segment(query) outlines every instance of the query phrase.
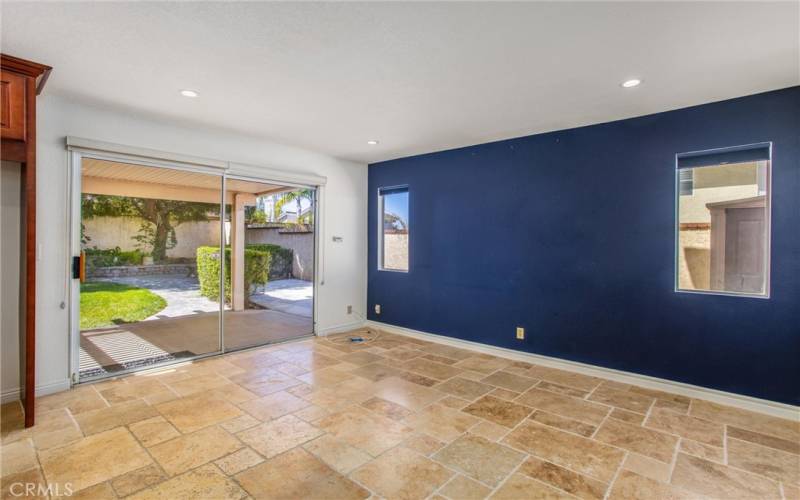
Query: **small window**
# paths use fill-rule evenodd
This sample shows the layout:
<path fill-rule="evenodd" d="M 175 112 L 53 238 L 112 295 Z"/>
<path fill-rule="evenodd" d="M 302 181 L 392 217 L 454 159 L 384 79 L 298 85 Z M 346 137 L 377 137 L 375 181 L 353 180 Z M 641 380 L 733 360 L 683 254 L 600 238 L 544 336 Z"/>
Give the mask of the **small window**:
<path fill-rule="evenodd" d="M 681 196 L 692 195 L 693 191 L 693 169 L 687 168 L 688 169 L 679 170 L 679 190 Z"/>
<path fill-rule="evenodd" d="M 725 293 L 765 297 L 769 295 L 770 161 L 769 145 L 739 148 L 708 154 L 677 155 L 677 236 L 676 246 L 677 258 L 677 290 Z"/>
<path fill-rule="evenodd" d="M 405 272 L 409 271 L 409 218 L 408 187 L 395 187 L 391 188 L 380 188 L 379 193 L 379 218 L 380 222 L 379 237 L 379 268 L 383 270 Z"/>

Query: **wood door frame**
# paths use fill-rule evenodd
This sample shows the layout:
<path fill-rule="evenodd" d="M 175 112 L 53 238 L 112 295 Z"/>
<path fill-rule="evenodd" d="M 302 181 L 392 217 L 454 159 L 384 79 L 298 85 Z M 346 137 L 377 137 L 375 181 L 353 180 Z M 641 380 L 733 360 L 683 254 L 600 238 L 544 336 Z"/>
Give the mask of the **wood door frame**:
<path fill-rule="evenodd" d="M 19 162 L 21 166 L 21 178 L 24 197 L 25 249 L 25 289 L 24 300 L 25 304 L 24 371 L 21 392 L 25 417 L 25 428 L 35 425 L 36 361 L 36 261 L 38 250 L 36 235 L 36 197 L 37 189 L 36 144 L 36 96 L 41 93 L 52 69 L 51 67 L 5 54 L 0 54 L 0 66 L 3 72 L 10 72 L 24 77 L 25 90 L 24 97 L 25 115 L 23 140 L 1 138 L 0 143 L 0 154 L 4 160 Z"/>

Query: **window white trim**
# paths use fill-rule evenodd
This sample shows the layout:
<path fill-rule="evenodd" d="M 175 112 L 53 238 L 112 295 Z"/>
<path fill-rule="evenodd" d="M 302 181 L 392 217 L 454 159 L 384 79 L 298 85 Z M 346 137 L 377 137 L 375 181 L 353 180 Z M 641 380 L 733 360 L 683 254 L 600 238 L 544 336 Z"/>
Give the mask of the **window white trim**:
<path fill-rule="evenodd" d="M 773 142 L 769 142 L 749 144 L 747 145 L 679 153 L 675 154 L 674 173 L 674 262 L 673 274 L 674 278 L 674 292 L 688 294 L 725 296 L 762 299 L 771 299 L 771 248 L 772 204 L 772 154 Z M 760 145 L 766 145 L 769 151 L 769 158 L 763 161 L 767 162 L 764 174 L 766 187 L 765 202 L 766 225 L 765 232 L 765 273 L 764 294 L 758 294 L 743 292 L 736 292 L 717 290 L 692 290 L 679 287 L 680 267 L 679 263 L 680 243 L 680 187 L 681 181 L 680 176 L 679 159 L 686 155 L 701 153 L 713 154 L 730 150 L 735 150 Z M 690 167 L 694 168 L 704 168 L 702 167 Z"/>
<path fill-rule="evenodd" d="M 377 258 L 377 270 L 382 272 L 409 273 L 411 266 L 411 248 L 410 199 L 410 191 L 408 185 L 395 185 L 393 186 L 385 186 L 379 187 L 377 191 L 378 203 L 378 227 Z M 384 238 L 384 223 L 383 225 L 385 203 L 383 191 L 389 191 L 395 189 L 405 189 L 409 196 L 409 212 L 407 224 L 409 229 L 408 232 L 407 246 L 408 256 L 407 269 L 396 269 L 384 267 L 384 256 L 383 252 Z"/>

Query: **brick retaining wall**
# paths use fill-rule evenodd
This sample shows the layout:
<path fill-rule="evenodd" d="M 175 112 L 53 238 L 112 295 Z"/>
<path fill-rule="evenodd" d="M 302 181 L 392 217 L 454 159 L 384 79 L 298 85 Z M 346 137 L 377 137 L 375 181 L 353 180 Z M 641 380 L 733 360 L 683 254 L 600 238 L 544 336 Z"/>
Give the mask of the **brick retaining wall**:
<path fill-rule="evenodd" d="M 92 278 L 110 278 L 153 275 L 196 275 L 196 264 L 164 264 L 160 265 L 120 266 L 98 267 L 87 269 L 87 277 Z"/>

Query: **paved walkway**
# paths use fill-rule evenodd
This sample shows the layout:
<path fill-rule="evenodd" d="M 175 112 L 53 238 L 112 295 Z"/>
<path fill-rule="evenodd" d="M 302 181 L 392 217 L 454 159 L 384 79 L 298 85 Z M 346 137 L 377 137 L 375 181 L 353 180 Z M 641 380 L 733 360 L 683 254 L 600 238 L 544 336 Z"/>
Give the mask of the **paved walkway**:
<path fill-rule="evenodd" d="M 196 278 L 179 275 L 150 275 L 146 276 L 107 278 L 96 281 L 116 282 L 148 289 L 166 300 L 168 306 L 156 314 L 145 319 L 150 320 L 179 317 L 207 312 L 219 312 L 219 304 L 201 295 L 199 284 Z"/>
<path fill-rule="evenodd" d="M 179 317 L 208 312 L 216 312 L 220 309 L 218 303 L 200 295 L 199 284 L 196 278 L 179 275 L 153 275 L 149 276 L 107 278 L 96 280 L 121 283 L 148 289 L 166 300 L 168 307 L 144 320 L 149 320 Z M 303 317 L 311 318 L 313 314 L 313 287 L 311 282 L 297 279 L 284 279 L 270 282 L 250 296 L 250 300 L 261 307 Z"/>

